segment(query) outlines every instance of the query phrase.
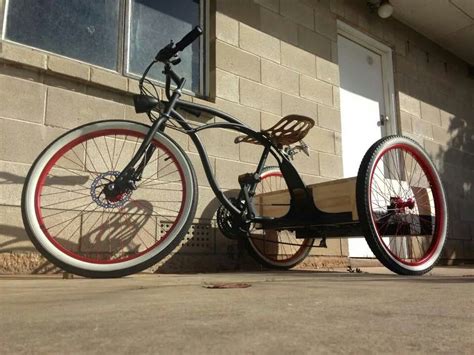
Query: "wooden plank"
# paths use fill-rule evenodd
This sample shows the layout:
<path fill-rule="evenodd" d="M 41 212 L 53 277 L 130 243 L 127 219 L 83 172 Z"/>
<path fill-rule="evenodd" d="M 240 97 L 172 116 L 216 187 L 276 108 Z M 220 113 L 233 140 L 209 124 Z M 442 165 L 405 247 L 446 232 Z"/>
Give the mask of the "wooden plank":
<path fill-rule="evenodd" d="M 358 220 L 357 209 L 355 201 L 355 185 L 356 177 L 325 182 L 307 186 L 312 193 L 316 206 L 323 211 L 335 213 L 338 212 L 351 212 L 354 220 Z M 280 190 L 261 194 L 256 196 L 259 213 L 264 216 L 278 217 L 286 214 L 289 208 L 290 198 L 290 193 L 286 190 Z"/>
<path fill-rule="evenodd" d="M 352 212 L 352 220 L 358 220 L 358 217 L 356 201 L 356 177 L 347 178 L 330 181 L 307 186 L 312 191 L 314 203 L 320 210 L 331 213 L 346 212 Z"/>

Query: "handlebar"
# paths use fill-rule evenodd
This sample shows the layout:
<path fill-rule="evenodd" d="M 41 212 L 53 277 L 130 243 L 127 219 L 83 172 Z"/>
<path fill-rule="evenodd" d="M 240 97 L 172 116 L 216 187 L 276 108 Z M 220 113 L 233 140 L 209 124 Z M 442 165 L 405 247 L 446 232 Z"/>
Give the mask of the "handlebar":
<path fill-rule="evenodd" d="M 156 61 L 165 62 L 172 58 L 176 54 L 180 51 L 182 51 L 202 34 L 204 32 L 200 26 L 197 26 L 187 34 L 175 45 L 172 42 L 160 50 L 157 54 L 155 58 Z"/>
<path fill-rule="evenodd" d="M 177 51 L 181 51 L 199 37 L 203 32 L 202 28 L 200 26 L 196 26 L 196 27 L 182 38 L 176 45 L 176 47 Z"/>

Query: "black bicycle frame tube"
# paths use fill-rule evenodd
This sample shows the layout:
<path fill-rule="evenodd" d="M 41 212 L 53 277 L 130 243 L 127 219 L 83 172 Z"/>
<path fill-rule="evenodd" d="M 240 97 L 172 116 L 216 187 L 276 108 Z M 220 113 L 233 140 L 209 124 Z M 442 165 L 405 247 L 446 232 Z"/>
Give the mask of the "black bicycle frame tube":
<path fill-rule="evenodd" d="M 266 150 L 270 150 L 272 146 L 271 142 L 260 134 L 254 131 L 236 119 L 220 111 L 196 104 L 182 101 L 177 101 L 175 107 L 179 109 L 181 107 L 202 111 L 222 118 L 223 119 L 228 121 L 228 123 L 214 123 L 195 128 L 192 128 L 180 114 L 175 110 L 171 110 L 171 117 L 174 118 L 177 123 L 181 125 L 192 140 L 195 145 L 202 162 L 205 173 L 211 188 L 218 199 L 226 208 L 230 212 L 235 215 L 241 215 L 241 211 L 235 207 L 223 192 L 219 186 L 212 172 L 212 171 L 206 150 L 197 133 L 205 129 L 218 128 L 223 128 L 232 129 L 247 134 L 252 137 L 261 141 Z M 275 158 L 278 159 L 278 158 L 275 153 Z"/>
<path fill-rule="evenodd" d="M 220 188 L 212 172 L 207 153 L 197 133 L 202 130 L 214 128 L 225 128 L 241 132 L 258 141 L 264 148 L 257 170 L 260 174 L 269 153 L 277 160 L 291 197 L 290 209 L 284 217 L 275 218 L 258 216 L 247 221 L 258 221 L 266 228 L 278 228 L 294 224 L 304 227 L 320 223 L 343 223 L 351 221 L 350 213 L 327 213 L 320 210 L 315 206 L 312 195 L 305 185 L 297 171 L 288 158 L 271 140 L 260 132 L 256 132 L 235 118 L 221 111 L 195 103 L 179 100 L 185 82 L 185 78 L 180 78 L 171 70 L 170 65 L 165 66 L 167 96 L 169 101 L 162 101 L 165 105 L 164 111 L 152 125 L 139 149 L 128 165 L 121 173 L 119 177 L 125 176 L 127 171 L 135 165 L 143 155 L 157 131 L 164 131 L 166 121 L 172 118 L 178 123 L 191 138 L 197 149 L 202 162 L 205 173 L 211 188 L 218 199 L 232 215 L 241 216 L 242 212 L 232 204 Z M 191 127 L 180 113 L 175 110 L 180 108 L 198 112 L 202 112 L 219 117 L 227 122 L 219 123 L 212 123 L 195 128 Z M 170 78 L 177 84 L 177 88 L 169 96 Z M 255 190 L 255 185 L 249 187 Z"/>

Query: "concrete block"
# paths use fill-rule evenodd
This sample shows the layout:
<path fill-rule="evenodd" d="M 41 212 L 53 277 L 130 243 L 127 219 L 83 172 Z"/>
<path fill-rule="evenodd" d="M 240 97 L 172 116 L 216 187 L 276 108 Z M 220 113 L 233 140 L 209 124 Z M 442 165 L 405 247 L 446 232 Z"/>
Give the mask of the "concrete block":
<path fill-rule="evenodd" d="M 277 123 L 282 117 L 283 116 L 271 114 L 266 112 L 261 112 L 261 128 L 262 130 L 267 129 L 271 127 Z"/>
<path fill-rule="evenodd" d="M 332 87 L 333 91 L 333 105 L 336 109 L 340 109 L 340 89 L 338 86 L 334 86 Z"/>
<path fill-rule="evenodd" d="M 238 145 L 234 144 L 234 140 L 239 134 L 233 131 L 221 129 L 209 129 L 198 132 L 198 135 L 205 147 L 209 155 L 228 159 L 239 160 L 239 150 Z M 197 152 L 195 147 L 192 143 L 189 148 L 193 152 Z"/>
<path fill-rule="evenodd" d="M 139 82 L 137 79 L 129 78 L 128 77 L 127 91 L 130 93 L 135 94 L 139 94 L 140 92 L 139 86 Z"/>
<path fill-rule="evenodd" d="M 255 2 L 263 7 L 267 8 L 275 12 L 279 12 L 280 4 L 279 5 L 279 0 L 255 0 Z"/>
<path fill-rule="evenodd" d="M 321 176 L 326 177 L 340 178 L 343 174 L 342 163 L 342 158 L 339 156 L 323 153 L 319 153 L 320 168 Z"/>
<path fill-rule="evenodd" d="M 343 0 L 334 0 L 330 1 L 330 11 L 342 17 L 344 17 L 345 11 L 345 7 L 344 5 L 345 1 Z"/>
<path fill-rule="evenodd" d="M 300 73 L 308 75 L 312 77 L 316 77 L 316 58 L 314 55 L 292 45 L 282 42 L 281 45 L 281 64 L 289 67 Z"/>
<path fill-rule="evenodd" d="M 296 168 L 299 173 L 304 174 L 310 176 L 316 176 L 320 175 L 319 156 L 318 152 L 314 151 L 315 150 L 310 150 L 310 155 L 309 157 L 302 153 L 297 154 L 294 159 L 292 163 Z"/>
<path fill-rule="evenodd" d="M 258 109 L 270 112 L 279 115 L 281 114 L 281 93 L 278 91 L 270 88 L 245 79 L 240 78 L 240 103 L 247 106 Z"/>
<path fill-rule="evenodd" d="M 330 153 L 335 154 L 335 140 L 334 131 L 323 129 L 317 127 L 313 127 L 305 138 L 305 142 L 309 145 L 312 150 L 316 150 L 322 152 Z"/>
<path fill-rule="evenodd" d="M 337 132 L 335 132 L 335 151 L 336 155 L 341 156 L 342 156 L 342 138 L 341 133 Z"/>
<path fill-rule="evenodd" d="M 71 79 L 64 76 L 59 76 L 49 72 L 47 72 L 44 76 L 43 80 L 43 84 L 48 87 L 53 87 L 65 89 L 81 93 L 86 93 L 87 89 L 91 89 L 91 87 L 87 85 L 84 81 L 71 80 Z M 105 90 L 100 90 L 101 93 Z"/>
<path fill-rule="evenodd" d="M 239 44 L 241 48 L 257 55 L 271 60 L 280 63 L 280 41 L 276 38 L 265 33 L 255 29 L 240 22 L 240 33 Z"/>
<path fill-rule="evenodd" d="M 186 153 L 190 159 L 191 163 L 194 168 L 198 182 L 198 185 L 201 186 L 209 187 L 210 186 L 206 175 L 203 166 L 203 164 L 200 157 L 198 153 L 186 152 Z M 208 157 L 211 166 L 211 170 L 214 175 L 215 173 L 215 158 L 211 157 Z"/>
<path fill-rule="evenodd" d="M 306 5 L 300 2 L 291 0 L 280 0 L 280 12 L 284 17 L 288 17 L 293 21 L 312 30 L 314 29 L 314 16 L 313 9 Z"/>
<path fill-rule="evenodd" d="M 56 73 L 83 80 L 90 80 L 90 66 L 86 64 L 76 61 L 72 59 L 60 57 L 59 56 L 49 55 L 47 65 L 49 70 Z"/>
<path fill-rule="evenodd" d="M 239 40 L 239 26 L 238 21 L 229 17 L 217 11 L 216 16 L 216 36 L 220 41 L 226 42 L 235 46 L 238 46 Z"/>
<path fill-rule="evenodd" d="M 32 163 L 41 152 L 50 142 L 66 131 L 64 130 L 51 127 L 46 127 L 41 125 L 5 119 L 0 119 L 1 144 L 0 147 L 0 160 L 27 163 Z"/>
<path fill-rule="evenodd" d="M 439 144 L 430 140 L 425 139 L 422 145 L 428 154 L 435 164 L 439 167 L 439 162 L 442 157 L 444 151 L 443 147 Z"/>
<path fill-rule="evenodd" d="M 254 129 L 259 130 L 260 128 L 260 112 L 254 109 L 238 104 L 225 100 L 217 98 L 216 101 L 216 109 L 220 110 L 236 118 L 240 121 L 250 126 Z"/>
<path fill-rule="evenodd" d="M 22 46 L 9 43 L 3 41 L 0 46 L 0 58 L 6 61 L 12 62 L 19 63 L 26 66 L 35 68 L 43 70 L 46 70 L 47 66 L 47 58 L 46 54 L 41 53 L 40 51 Z"/>
<path fill-rule="evenodd" d="M 239 103 L 239 77 L 230 73 L 217 69 L 216 72 L 216 96 L 225 99 L 235 102 Z"/>
<path fill-rule="evenodd" d="M 217 180 L 221 188 L 230 189 L 240 189 L 240 187 L 237 180 L 239 175 L 245 173 L 254 172 L 256 168 L 256 164 L 250 164 L 231 160 L 221 159 L 218 158 L 216 161 L 216 172 Z"/>
<path fill-rule="evenodd" d="M 91 66 L 91 79 L 90 77 L 91 82 L 118 90 L 123 91 L 127 91 L 128 82 L 128 78 L 125 77 L 116 73 L 97 68 Z"/>
<path fill-rule="evenodd" d="M 298 73 L 287 68 L 270 61 L 262 59 L 262 70 L 261 74 L 262 78 L 262 83 L 271 87 L 290 94 L 298 95 L 299 91 L 299 75 Z"/>
<path fill-rule="evenodd" d="M 30 167 L 30 164 L 18 163 L 14 162 L 0 161 L 0 205 L 17 206 L 21 206 L 21 196 L 23 185 Z"/>
<path fill-rule="evenodd" d="M 0 206 L 0 253 L 13 252 L 17 252 L 34 251 L 35 249 L 25 231 L 22 220 L 20 207 L 6 206 Z"/>
<path fill-rule="evenodd" d="M 224 43 L 220 41 L 216 41 L 216 66 L 221 69 L 243 77 L 257 81 L 260 81 L 260 59 L 256 56 Z"/>
<path fill-rule="evenodd" d="M 402 132 L 408 132 L 413 133 L 412 118 L 412 116 L 406 112 L 402 111 L 400 111 L 400 118 L 401 128 Z M 416 117 L 415 120 L 418 120 Z"/>
<path fill-rule="evenodd" d="M 309 117 L 313 119 L 317 124 L 318 118 L 318 109 L 317 104 L 311 101 L 294 96 L 285 94 L 282 94 L 282 116 L 293 114 L 297 114 Z"/>
<path fill-rule="evenodd" d="M 408 95 L 400 91 L 399 92 L 399 97 L 400 109 L 407 112 L 414 116 L 419 117 L 417 118 L 421 117 L 420 101 L 415 98 Z"/>
<path fill-rule="evenodd" d="M 420 119 L 414 118 L 412 122 L 413 124 L 413 133 L 428 138 L 433 139 L 433 132 L 431 123 L 425 121 Z"/>
<path fill-rule="evenodd" d="M 331 107 L 326 106 L 322 105 L 318 105 L 318 124 L 320 127 L 328 129 L 339 132 L 341 131 L 341 120 L 340 111 Z"/>
<path fill-rule="evenodd" d="M 207 223 L 212 223 L 211 219 L 215 219 L 215 214 L 220 204 L 219 200 L 215 196 L 211 188 L 205 187 L 200 186 L 199 191 L 199 196 L 198 205 L 196 211 L 195 218 L 201 221 L 205 219 L 208 220 Z"/>
<path fill-rule="evenodd" d="M 41 83 L 43 79 L 44 72 L 37 69 L 33 67 L 25 66 L 20 66 L 14 63 L 4 62 L 0 61 L 0 75 L 3 75 L 11 77 L 15 77 L 18 79 L 22 79 L 27 80 L 32 82 Z"/>
<path fill-rule="evenodd" d="M 239 144 L 240 156 L 240 161 L 254 164 L 258 164 L 260 158 L 263 151 L 263 146 L 246 143 L 241 143 Z"/>
<path fill-rule="evenodd" d="M 433 137 L 436 142 L 441 144 L 447 146 L 452 144 L 452 136 L 447 129 L 447 128 L 440 127 L 436 125 L 432 126 Z"/>
<path fill-rule="evenodd" d="M 96 121 L 103 119 L 123 119 L 124 115 L 124 105 L 110 101 L 97 98 L 91 96 L 56 88 L 49 87 L 48 90 L 48 97 L 46 107 L 46 124 L 52 126 L 68 128 L 73 128 L 86 123 Z"/>
<path fill-rule="evenodd" d="M 337 37 L 337 29 L 336 16 L 333 15 L 327 7 L 323 6 L 317 6 L 314 11 L 315 22 L 314 23 L 315 31 L 325 36 L 334 41 L 336 41 Z"/>
<path fill-rule="evenodd" d="M 330 61 L 324 59 L 318 56 L 316 59 L 317 74 L 317 78 L 327 82 L 334 85 L 339 86 L 340 84 L 339 69 L 338 65 Z"/>
<path fill-rule="evenodd" d="M 425 102 L 421 102 L 421 118 L 424 120 L 436 125 L 441 125 L 441 116 L 439 108 L 436 107 L 426 103 Z"/>
<path fill-rule="evenodd" d="M 333 106 L 333 93 L 331 85 L 320 80 L 314 79 L 305 75 L 300 75 L 300 93 L 301 97 L 320 103 L 324 104 L 328 106 Z"/>
<path fill-rule="evenodd" d="M 321 57 L 327 60 L 331 60 L 331 40 L 324 36 L 312 31 L 306 27 L 300 26 L 298 28 L 298 46 L 304 50 L 309 52 L 317 56 L 317 57 Z"/>
<path fill-rule="evenodd" d="M 260 12 L 260 27 L 261 31 L 281 40 L 283 42 L 290 43 L 297 46 L 297 24 L 290 20 L 273 11 L 262 8 Z"/>
<path fill-rule="evenodd" d="M 25 80 L 18 79 L 10 76 L 0 75 L 0 117 L 10 118 L 39 123 L 43 123 L 44 118 L 46 95 L 46 88 L 44 85 Z"/>
<path fill-rule="evenodd" d="M 222 13 L 231 18 L 244 23 L 257 29 L 260 23 L 260 19 L 259 15 L 262 8 L 260 4 L 256 3 L 255 0 L 242 0 L 238 1 L 216 1 L 216 10 L 221 13 Z"/>

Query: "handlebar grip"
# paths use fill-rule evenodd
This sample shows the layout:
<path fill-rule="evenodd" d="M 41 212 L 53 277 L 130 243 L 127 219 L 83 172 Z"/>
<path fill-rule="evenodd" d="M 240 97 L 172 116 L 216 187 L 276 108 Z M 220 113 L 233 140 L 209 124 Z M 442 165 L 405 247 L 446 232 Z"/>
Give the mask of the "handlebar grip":
<path fill-rule="evenodd" d="M 201 27 L 197 25 L 194 29 L 187 34 L 176 44 L 175 48 L 177 51 L 181 51 L 190 44 L 201 35 L 202 35 L 203 31 Z"/>

